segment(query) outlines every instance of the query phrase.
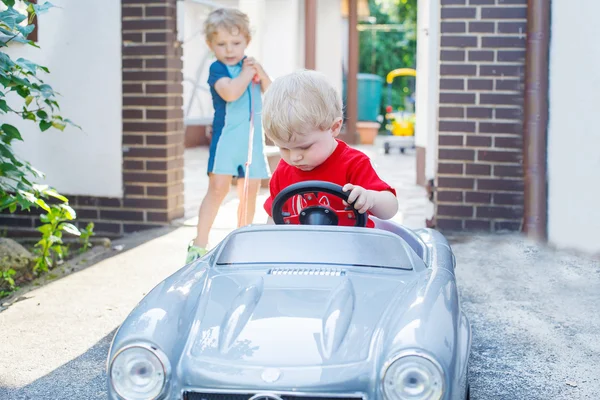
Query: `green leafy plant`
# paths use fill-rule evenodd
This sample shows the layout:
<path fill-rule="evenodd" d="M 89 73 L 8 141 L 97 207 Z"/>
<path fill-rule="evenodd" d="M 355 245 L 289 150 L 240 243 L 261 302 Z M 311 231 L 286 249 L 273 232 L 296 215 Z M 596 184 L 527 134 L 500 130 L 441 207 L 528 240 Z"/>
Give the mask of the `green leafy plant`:
<path fill-rule="evenodd" d="M 12 214 L 19 209 L 29 211 L 32 207 L 44 209 L 48 214 L 41 214 L 41 220 L 44 224 L 38 229 L 42 234 L 42 238 L 36 245 L 37 256 L 34 271 L 47 271 L 53 264 L 55 259 L 61 260 L 66 254 L 67 248 L 62 242 L 63 231 L 77 236 L 81 235 L 76 226 L 68 222 L 75 218 L 75 213 L 68 203 L 68 199 L 49 186 L 36 183 L 37 180 L 44 178 L 44 174 L 16 155 L 12 147 L 14 141 L 24 141 L 18 127 L 4 122 L 0 127 L 0 212 L 7 210 Z M 52 128 L 62 131 L 69 125 L 79 127 L 68 119 L 61 117 L 59 104 L 56 99 L 58 95 L 51 86 L 44 82 L 42 74 L 51 72 L 47 68 L 24 58 L 13 59 L 0 50 L 0 118 L 6 122 L 8 114 L 36 124 L 42 132 Z M 35 42 L 26 39 L 35 27 L 31 23 L 35 15 L 44 12 L 53 7 L 51 3 L 36 4 L 29 1 L 0 0 L 4 5 L 4 11 L 0 11 L 0 49 L 14 43 L 38 47 Z M 25 9 L 25 15 L 16 8 L 16 4 Z M 86 232 L 87 239 L 91 233 Z"/>
<path fill-rule="evenodd" d="M 391 71 L 398 68 L 415 68 L 416 64 L 417 1 L 418 0 L 369 0 L 370 21 L 361 21 L 359 33 L 359 72 L 375 74 L 385 79 L 387 74 Z M 395 79 L 392 84 L 392 94 L 391 104 L 394 109 L 404 109 L 405 98 L 411 95 L 415 88 L 415 77 L 400 77 Z M 389 105 L 385 87 L 380 110 L 381 114 L 385 114 L 385 106 Z"/>
<path fill-rule="evenodd" d="M 4 297 L 8 295 L 9 295 L 16 290 L 15 282 L 13 277 L 14 277 L 16 273 L 13 269 L 9 269 L 5 271 L 2 271 L 2 275 L 1 277 L 2 281 L 8 284 L 8 290 L 0 290 L 0 298 Z"/>
<path fill-rule="evenodd" d="M 80 230 L 80 239 L 79 241 L 81 245 L 79 252 L 80 254 L 85 252 L 90 248 L 94 246 L 90 243 L 90 237 L 96 234 L 93 232 L 94 224 L 93 222 L 89 222 L 85 229 Z"/>

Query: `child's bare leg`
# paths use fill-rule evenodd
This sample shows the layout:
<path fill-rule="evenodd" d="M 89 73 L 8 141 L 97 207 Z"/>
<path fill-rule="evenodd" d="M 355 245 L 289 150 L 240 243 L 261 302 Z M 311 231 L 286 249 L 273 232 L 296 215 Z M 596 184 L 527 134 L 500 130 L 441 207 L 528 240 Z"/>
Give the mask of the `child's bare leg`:
<path fill-rule="evenodd" d="M 244 203 L 246 200 L 244 197 L 244 184 L 245 178 L 243 179 L 238 179 L 237 186 L 237 190 L 240 201 L 238 209 L 238 228 L 244 226 L 251 224 L 253 220 L 255 212 L 257 195 L 260 187 L 261 179 L 249 179 L 247 206 L 247 209 L 245 221 L 242 221 L 242 215 L 244 207 Z"/>
<path fill-rule="evenodd" d="M 209 179 L 209 184 L 206 196 L 204 198 L 200 206 L 199 211 L 197 230 L 197 236 L 193 244 L 202 248 L 206 248 L 208 241 L 208 236 L 222 202 L 230 190 L 232 177 L 228 175 L 210 174 Z"/>

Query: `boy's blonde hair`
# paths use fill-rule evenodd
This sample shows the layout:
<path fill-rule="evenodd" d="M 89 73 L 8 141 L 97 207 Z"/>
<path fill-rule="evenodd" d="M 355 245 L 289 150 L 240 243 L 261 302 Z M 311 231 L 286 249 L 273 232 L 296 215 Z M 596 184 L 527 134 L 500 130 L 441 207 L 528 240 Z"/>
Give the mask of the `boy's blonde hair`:
<path fill-rule="evenodd" d="M 221 8 L 213 11 L 209 14 L 204 24 L 204 31 L 206 36 L 206 40 L 210 42 L 213 36 L 219 28 L 225 29 L 233 35 L 240 33 L 244 35 L 249 43 L 251 37 L 248 16 L 239 10 L 232 8 Z"/>
<path fill-rule="evenodd" d="M 323 74 L 312 70 L 300 70 L 274 80 L 266 92 L 263 101 L 262 115 L 263 127 L 267 136 L 272 140 L 287 143 L 293 140 L 293 136 L 297 134 L 304 134 L 314 130 L 328 130 L 337 118 L 342 118 L 342 102 L 338 93 Z"/>

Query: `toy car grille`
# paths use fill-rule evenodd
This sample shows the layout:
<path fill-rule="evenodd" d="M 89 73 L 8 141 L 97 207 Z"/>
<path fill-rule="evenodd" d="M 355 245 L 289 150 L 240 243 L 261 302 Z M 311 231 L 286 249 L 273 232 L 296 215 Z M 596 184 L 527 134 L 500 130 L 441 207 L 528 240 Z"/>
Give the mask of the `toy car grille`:
<path fill-rule="evenodd" d="M 184 392 L 183 396 L 183 400 L 248 400 L 253 397 L 256 393 L 217 393 L 195 392 Z M 305 396 L 301 395 L 287 395 L 283 394 L 273 398 L 279 398 L 282 400 L 361 400 L 365 398 L 359 395 L 352 397 L 320 397 L 317 395 L 309 395 Z M 257 397 L 256 400 L 269 400 L 269 398 Z"/>
<path fill-rule="evenodd" d="M 322 276 L 326 276 L 337 277 L 345 275 L 345 271 L 341 269 L 323 268 L 274 268 L 269 271 L 269 275 L 289 275 Z"/>

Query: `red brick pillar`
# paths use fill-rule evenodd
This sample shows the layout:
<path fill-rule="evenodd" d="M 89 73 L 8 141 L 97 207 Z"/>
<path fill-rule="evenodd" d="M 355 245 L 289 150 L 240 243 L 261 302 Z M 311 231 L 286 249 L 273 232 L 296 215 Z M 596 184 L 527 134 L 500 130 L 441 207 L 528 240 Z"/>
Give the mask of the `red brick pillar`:
<path fill-rule="evenodd" d="M 124 212 L 123 217 L 132 220 L 123 226 L 126 232 L 166 223 L 183 215 L 183 162 L 184 140 L 182 101 L 182 50 L 177 39 L 177 0 L 122 0 L 123 70 L 123 175 L 125 196 L 123 202 L 124 209 L 132 209 L 131 213 Z"/>
<path fill-rule="evenodd" d="M 436 223 L 439 228 L 454 230 L 519 230 L 522 224 L 523 212 L 522 125 L 524 93 L 524 73 L 526 34 L 526 0 L 441 0 L 441 31 L 438 166 L 436 184 Z"/>

